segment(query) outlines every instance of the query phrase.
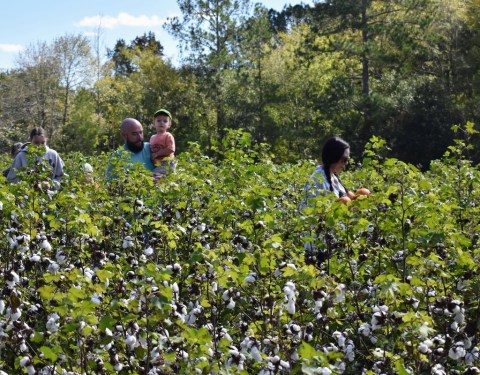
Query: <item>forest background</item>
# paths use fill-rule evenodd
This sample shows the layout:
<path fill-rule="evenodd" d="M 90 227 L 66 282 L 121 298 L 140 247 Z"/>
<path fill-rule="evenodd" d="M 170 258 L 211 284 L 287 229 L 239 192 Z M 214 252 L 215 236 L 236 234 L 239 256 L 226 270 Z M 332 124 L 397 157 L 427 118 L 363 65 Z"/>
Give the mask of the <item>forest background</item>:
<path fill-rule="evenodd" d="M 31 127 L 42 125 L 50 135 L 50 145 L 61 152 L 79 151 L 86 155 L 92 155 L 118 147 L 122 143 L 119 133 L 119 125 L 124 117 L 135 117 L 144 124 L 146 140 L 153 132 L 152 115 L 159 107 L 168 108 L 174 116 L 172 132 L 175 136 L 178 153 L 186 150 L 190 142 L 196 142 L 206 150 L 225 136 L 227 129 L 242 129 L 250 133 L 254 141 L 269 144 L 278 162 L 309 158 L 318 159 L 323 140 L 334 134 L 343 136 L 351 143 L 353 155 L 360 153 L 373 134 L 385 139 L 391 148 L 392 156 L 426 168 L 431 160 L 439 158 L 452 141 L 452 126 L 469 122 L 478 123 L 480 90 L 480 0 L 328 0 L 309 5 L 287 5 L 279 12 L 247 0 L 177 0 L 182 16 L 169 19 L 166 28 L 178 43 L 182 57 L 178 66 L 164 57 L 162 43 L 152 32 L 142 35 L 129 42 L 120 40 L 108 50 L 106 59 L 99 47 L 100 29 L 94 42 L 81 35 L 67 34 L 53 40 L 33 44 L 19 54 L 17 67 L 0 74 L 0 144 L 5 152 L 14 141 L 25 140 Z M 479 147 L 472 147 L 469 157 L 477 163 L 480 158 Z"/>

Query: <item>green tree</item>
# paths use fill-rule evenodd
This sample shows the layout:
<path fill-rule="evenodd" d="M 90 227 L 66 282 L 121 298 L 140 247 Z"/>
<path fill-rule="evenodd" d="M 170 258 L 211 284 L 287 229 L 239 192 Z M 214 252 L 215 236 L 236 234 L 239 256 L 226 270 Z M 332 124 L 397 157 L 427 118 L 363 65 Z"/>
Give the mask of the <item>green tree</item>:
<path fill-rule="evenodd" d="M 228 70 L 236 67 L 237 61 L 237 44 L 238 28 L 250 10 L 250 0 L 215 0 L 211 1 L 189 0 L 177 0 L 183 18 L 175 17 L 171 18 L 166 26 L 173 36 L 179 40 L 182 53 L 186 52 L 184 62 L 194 67 L 198 76 L 200 84 L 208 95 L 209 100 L 215 110 L 214 135 L 223 136 L 225 127 L 231 126 L 226 123 L 224 90 L 225 86 L 224 75 Z"/>
<path fill-rule="evenodd" d="M 127 76 L 138 70 L 138 66 L 135 64 L 134 57 L 140 52 L 149 50 L 159 57 L 163 57 L 163 47 L 160 42 L 156 40 L 155 34 L 152 32 L 138 37 L 131 41 L 129 45 L 122 39 L 118 40 L 112 50 L 108 50 L 107 55 L 109 59 L 113 62 L 113 66 L 114 74 Z"/>
<path fill-rule="evenodd" d="M 81 88 L 77 92 L 73 101 L 69 122 L 63 129 L 62 135 L 63 147 L 64 151 L 78 151 L 85 155 L 90 155 L 95 152 L 99 143 L 102 128 L 98 126 L 98 119 L 96 113 L 96 103 L 94 93 L 86 88 Z"/>
<path fill-rule="evenodd" d="M 94 64 L 92 50 L 89 42 L 86 37 L 79 35 L 70 35 L 69 34 L 56 38 L 53 42 L 53 53 L 59 66 L 60 84 L 63 88 L 64 95 L 63 104 L 63 126 L 67 125 L 70 103 L 70 95 L 78 88 L 82 86 L 88 86 L 92 83 Z"/>

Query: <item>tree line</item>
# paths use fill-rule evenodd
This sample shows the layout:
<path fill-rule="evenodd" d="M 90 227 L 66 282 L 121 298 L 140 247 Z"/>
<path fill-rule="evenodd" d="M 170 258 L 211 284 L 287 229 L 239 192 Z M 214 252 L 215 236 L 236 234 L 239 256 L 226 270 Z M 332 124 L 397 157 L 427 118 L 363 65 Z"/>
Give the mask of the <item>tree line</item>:
<path fill-rule="evenodd" d="M 312 5 L 286 4 L 282 11 L 276 11 L 249 0 L 177 0 L 182 15 L 169 19 L 165 27 L 177 41 L 182 56 L 178 65 L 164 57 L 164 47 L 151 31 L 130 41 L 120 40 L 104 56 L 100 48 L 100 32 L 91 40 L 81 35 L 67 34 L 48 42 L 36 42 L 18 55 L 16 67 L 0 73 L 0 140 L 4 151 L 14 141 L 23 140 L 32 126 L 43 126 L 50 135 L 50 143 L 61 152 L 76 151 L 92 154 L 118 147 L 120 143 L 118 128 L 123 117 L 135 117 L 144 123 L 146 138 L 153 133 L 152 114 L 160 107 L 168 108 L 174 116 L 173 130 L 179 151 L 186 150 L 193 141 L 206 148 L 219 146 L 228 129 L 242 129 L 250 133 L 255 141 L 269 144 L 278 162 L 309 158 L 318 159 L 323 141 L 333 134 L 344 136 L 352 146 L 353 156 L 359 158 L 365 144 L 373 135 L 386 139 L 391 148 L 392 156 L 425 167 L 443 154 L 452 141 L 452 126 L 477 121 L 479 116 L 480 62 L 480 0 L 325 0 Z M 472 148 L 470 157 L 479 161 L 478 148 Z"/>

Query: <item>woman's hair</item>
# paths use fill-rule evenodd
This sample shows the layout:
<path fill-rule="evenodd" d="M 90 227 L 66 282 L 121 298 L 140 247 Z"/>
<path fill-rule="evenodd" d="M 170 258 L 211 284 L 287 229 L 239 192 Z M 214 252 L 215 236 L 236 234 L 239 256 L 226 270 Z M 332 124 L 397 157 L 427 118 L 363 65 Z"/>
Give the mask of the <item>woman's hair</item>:
<path fill-rule="evenodd" d="M 13 144 L 11 148 L 11 155 L 12 157 L 16 156 L 16 155 L 21 149 L 23 145 L 23 143 L 21 142 L 17 142 Z"/>
<path fill-rule="evenodd" d="M 339 137 L 335 136 L 327 140 L 323 147 L 322 152 L 322 163 L 325 174 L 328 182 L 330 186 L 330 190 L 333 191 L 333 188 L 331 180 L 331 174 L 330 169 L 331 165 L 339 161 L 342 157 L 346 149 L 350 148 L 349 144 L 346 141 Z M 341 184 L 341 182 L 337 174 L 337 177 Z M 345 190 L 347 190 L 345 187 L 344 185 Z"/>
<path fill-rule="evenodd" d="M 42 136 L 45 138 L 47 138 L 46 130 L 41 127 L 35 127 L 37 128 L 33 128 L 30 133 L 30 140 L 31 140 L 36 136 Z"/>

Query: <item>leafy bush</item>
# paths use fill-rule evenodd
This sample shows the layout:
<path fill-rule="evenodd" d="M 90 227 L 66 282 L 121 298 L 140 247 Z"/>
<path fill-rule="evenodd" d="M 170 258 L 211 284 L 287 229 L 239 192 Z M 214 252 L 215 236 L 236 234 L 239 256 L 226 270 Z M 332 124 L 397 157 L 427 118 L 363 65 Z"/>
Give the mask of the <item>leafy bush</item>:
<path fill-rule="evenodd" d="M 385 156 L 385 141 L 373 137 L 365 151 L 363 161 L 341 179 L 350 187 L 368 186 L 373 195 L 344 205 L 325 195 L 314 199 L 300 212 L 303 186 L 314 168 L 312 161 L 275 165 L 265 145 L 251 145 L 248 133 L 232 130 L 223 144 L 215 145 L 216 158 L 206 157 L 196 145 L 180 156 L 176 173 L 156 184 L 140 168 L 126 169 L 121 162 L 113 168 L 116 178 L 109 182 L 105 176 L 108 154 L 88 159 L 77 153 L 65 157 L 68 174 L 57 193 L 36 185 L 37 174 L 26 172 L 21 183 L 0 186 L 0 247 L 2 282 L 0 301 L 0 367 L 8 373 L 73 374 L 257 373 L 262 374 L 476 374 L 479 360 L 478 341 L 480 287 L 478 238 L 480 194 L 478 169 L 462 156 L 468 145 L 459 140 L 425 174 L 413 166 Z M 86 161 L 94 167 L 93 176 L 83 171 Z"/>

